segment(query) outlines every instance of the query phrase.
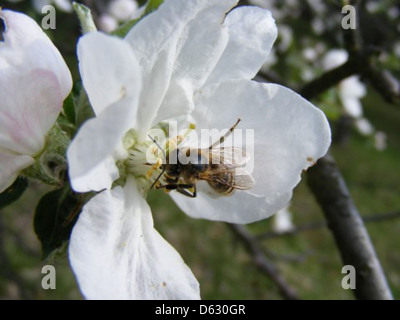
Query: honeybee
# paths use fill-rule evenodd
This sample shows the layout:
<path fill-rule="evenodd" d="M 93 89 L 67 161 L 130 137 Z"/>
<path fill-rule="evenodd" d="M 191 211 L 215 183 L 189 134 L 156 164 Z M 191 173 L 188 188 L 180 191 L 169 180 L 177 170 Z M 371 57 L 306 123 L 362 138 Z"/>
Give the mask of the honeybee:
<path fill-rule="evenodd" d="M 206 181 L 213 191 L 218 195 L 229 196 L 236 190 L 246 190 L 251 188 L 254 184 L 254 178 L 243 169 L 249 158 L 245 150 L 241 148 L 231 147 L 219 147 L 224 141 L 234 130 L 241 120 L 238 120 L 229 130 L 229 131 L 216 142 L 207 148 L 203 149 L 177 148 L 169 152 L 176 152 L 177 155 L 182 152 L 188 157 L 193 158 L 193 154 L 197 161 L 193 163 L 184 164 L 179 161 L 179 157 L 177 156 L 177 164 L 167 163 L 161 165 L 161 172 L 150 188 L 163 189 L 166 191 L 174 190 L 186 196 L 194 198 L 197 196 L 197 192 L 196 183 L 200 180 Z M 159 180 L 164 174 L 163 183 Z M 156 145 L 156 141 L 150 137 Z"/>

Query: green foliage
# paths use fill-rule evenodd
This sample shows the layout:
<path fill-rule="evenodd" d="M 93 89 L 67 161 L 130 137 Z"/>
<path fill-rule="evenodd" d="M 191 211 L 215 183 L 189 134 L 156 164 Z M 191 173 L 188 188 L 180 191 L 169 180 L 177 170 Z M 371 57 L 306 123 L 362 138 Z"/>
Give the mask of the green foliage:
<path fill-rule="evenodd" d="M 0 194 L 0 209 L 1 209 L 7 206 L 16 201 L 20 198 L 27 188 L 28 187 L 28 183 L 26 179 L 22 177 L 19 177 L 11 186 L 1 193 Z"/>
<path fill-rule="evenodd" d="M 69 186 L 48 193 L 42 197 L 36 208 L 34 219 L 34 229 L 36 234 L 41 242 L 42 252 L 42 257 L 45 259 L 49 257 L 55 250 L 62 248 L 69 239 L 73 227 L 78 217 L 84 202 L 82 197 L 72 191 Z"/>
<path fill-rule="evenodd" d="M 144 15 L 145 16 L 156 10 L 162 4 L 164 0 L 149 0 L 146 7 Z"/>
<path fill-rule="evenodd" d="M 141 17 L 132 20 L 127 22 L 119 28 L 112 33 L 112 34 L 122 38 L 126 36 L 128 33 L 136 24 L 138 22 L 143 18 L 157 9 L 163 2 L 163 0 L 149 0 L 144 11 L 144 12 Z"/>
<path fill-rule="evenodd" d="M 63 108 L 64 113 L 67 119 L 70 123 L 75 124 L 76 122 L 76 117 L 75 106 L 74 95 L 72 91 L 64 101 Z"/>

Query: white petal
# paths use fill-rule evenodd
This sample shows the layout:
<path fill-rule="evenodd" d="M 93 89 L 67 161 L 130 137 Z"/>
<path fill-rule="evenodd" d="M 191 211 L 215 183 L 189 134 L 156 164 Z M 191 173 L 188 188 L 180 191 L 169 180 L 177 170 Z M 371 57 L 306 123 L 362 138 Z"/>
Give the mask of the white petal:
<path fill-rule="evenodd" d="M 117 151 L 125 134 L 135 123 L 133 117 L 137 108 L 137 100 L 133 97 L 127 97 L 112 105 L 105 109 L 100 115 L 95 118 L 90 119 L 83 124 L 68 148 L 67 155 L 69 166 L 69 173 L 71 182 L 76 191 L 89 191 L 90 186 L 97 191 L 110 187 L 113 180 L 118 176 L 116 167 L 112 159 L 112 155 Z"/>
<path fill-rule="evenodd" d="M 69 171 L 71 185 L 74 191 L 79 192 L 99 191 L 111 188 L 112 184 L 119 176 L 119 172 L 114 159 L 112 156 L 108 156 L 102 161 L 98 164 L 91 168 L 83 174 L 79 175 L 75 173 L 74 166 L 70 164 L 71 167 Z"/>
<path fill-rule="evenodd" d="M 68 95 L 72 87 L 72 80 L 70 72 L 60 53 L 47 36 L 33 19 L 24 14 L 8 10 L 0 10 L 0 17 L 5 20 L 6 30 L 4 34 L 4 43 L 0 48 L 0 72 L 6 65 L 20 68 L 24 72 L 28 72 L 33 69 L 44 69 L 55 74 L 57 78 L 63 100 Z"/>
<path fill-rule="evenodd" d="M 105 191 L 94 198 L 85 206 L 72 232 L 69 249 L 69 258 L 83 295 L 89 299 L 199 299 L 199 288 L 196 280 L 177 252 L 164 240 L 154 228 L 150 209 L 131 181 L 129 186 L 125 187 L 125 191 L 118 187 L 111 191 Z"/>
<path fill-rule="evenodd" d="M 0 193 L 10 186 L 11 186 L 17 177 L 20 171 L 28 167 L 34 163 L 34 159 L 31 157 L 23 155 L 16 155 L 0 150 Z"/>
<path fill-rule="evenodd" d="M 56 120 L 61 109 L 63 98 L 54 73 L 41 69 L 37 69 L 25 74 L 19 74 L 12 71 L 4 73 L 0 80 L 0 94 L 2 101 L 0 104 L 0 148 L 16 153 L 27 155 L 34 156 L 41 151 L 44 145 L 45 136 Z"/>
<path fill-rule="evenodd" d="M 277 37 L 277 30 L 274 19 L 269 11 L 256 7 L 249 7 L 245 6 L 234 9 L 230 12 L 225 19 L 224 26 L 228 29 L 229 35 L 229 42 L 215 69 L 207 83 L 208 84 L 221 82 L 225 80 L 244 79 L 252 79 L 257 73 L 267 59 L 273 44 Z"/>
<path fill-rule="evenodd" d="M 205 182 L 198 182 L 198 192 L 196 198 L 191 198 L 173 191 L 169 194 L 183 212 L 194 218 L 202 218 L 214 221 L 223 221 L 232 223 L 245 224 L 261 220 L 269 217 L 274 214 L 280 209 L 287 205 L 292 195 L 291 192 L 283 194 L 277 194 L 273 197 L 259 197 L 245 191 L 235 191 L 232 195 L 216 197 L 202 191 L 207 188 L 201 187 Z"/>
<path fill-rule="evenodd" d="M 192 115 L 199 128 L 219 129 L 230 128 L 238 118 L 242 119 L 237 129 L 247 129 L 254 130 L 254 169 L 251 173 L 255 181 L 255 186 L 246 193 L 265 198 L 263 205 L 248 196 L 245 205 L 239 205 L 240 210 L 246 205 L 247 210 L 240 212 L 235 212 L 235 205 L 231 206 L 232 211 L 223 211 L 223 206 L 218 205 L 217 201 L 211 203 L 206 211 L 200 206 L 194 206 L 183 209 L 189 214 L 195 216 L 221 220 L 240 223 L 246 223 L 264 218 L 272 214 L 286 205 L 289 199 L 288 195 L 299 182 L 301 173 L 326 153 L 331 141 L 330 129 L 326 118 L 322 112 L 297 94 L 290 90 L 279 85 L 258 83 L 251 81 L 231 81 L 201 92 L 196 99 L 196 110 Z M 223 200 L 227 202 L 236 197 L 246 197 L 242 195 L 235 196 L 245 191 L 236 191 L 234 197 L 227 197 Z M 245 148 L 252 148 L 248 143 Z M 241 202 L 235 201 L 238 206 Z M 217 204 L 212 208 L 212 203 Z"/>
<path fill-rule="evenodd" d="M 99 32 L 91 32 L 81 38 L 78 44 L 79 67 L 84 86 L 88 94 L 92 107 L 97 115 L 114 103 L 122 99 L 133 97 L 132 108 L 136 110 L 135 101 L 137 101 L 141 87 L 141 73 L 136 59 L 129 45 L 121 39 L 103 34 Z"/>
<path fill-rule="evenodd" d="M 131 45 L 139 61 L 143 71 L 143 93 L 140 103 L 143 111 L 139 114 L 142 125 L 142 131 L 146 131 L 153 123 L 159 111 L 168 118 L 190 111 L 193 103 L 186 100 L 196 88 L 202 85 L 215 66 L 227 42 L 227 34 L 222 25 L 226 12 L 236 4 L 236 0 L 217 1 L 209 0 L 195 0 L 191 1 L 181 0 L 166 0 L 156 11 L 143 19 L 131 30 L 126 39 Z M 168 97 L 174 96 L 174 104 L 162 103 L 165 94 Z M 176 96 L 184 98 L 178 102 Z M 178 89 L 184 92 L 177 93 Z"/>

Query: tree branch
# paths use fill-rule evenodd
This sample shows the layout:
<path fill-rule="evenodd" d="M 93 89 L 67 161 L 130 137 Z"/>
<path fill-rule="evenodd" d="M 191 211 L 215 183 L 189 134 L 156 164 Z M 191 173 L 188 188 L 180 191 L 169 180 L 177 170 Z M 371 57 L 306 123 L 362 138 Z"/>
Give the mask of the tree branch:
<path fill-rule="evenodd" d="M 309 83 L 303 87 L 303 88 L 300 92 L 301 95 L 307 99 L 310 99 L 327 90 L 335 86 L 343 80 L 353 75 L 357 74 L 358 70 L 357 64 L 354 59 L 349 59 L 346 63 L 325 73 L 318 78 L 313 80 Z"/>
<path fill-rule="evenodd" d="M 325 157 L 319 160 L 316 165 L 309 170 L 307 174 L 309 186 L 322 208 L 329 227 L 333 234 L 343 261 L 345 265 L 353 265 L 357 271 L 357 287 L 354 292 L 357 299 L 393 299 L 390 289 L 366 229 L 359 213 L 352 199 L 345 182 L 331 154 L 328 153 Z M 371 77 L 369 70 L 372 68 L 369 58 L 361 47 L 358 35 L 351 31 L 347 36 L 347 41 L 350 58 L 345 64 L 329 72 L 305 86 L 300 93 L 307 99 L 311 99 L 342 80 L 351 74 L 359 72 Z"/>
<path fill-rule="evenodd" d="M 232 224 L 227 224 L 232 231 L 241 241 L 252 256 L 254 262 L 258 269 L 267 275 L 277 286 L 284 299 L 291 300 L 298 300 L 299 298 L 296 293 L 286 282 L 283 277 L 279 274 L 274 265 L 269 262 L 256 238 L 243 226 Z"/>
<path fill-rule="evenodd" d="M 328 155 L 318 161 L 318 163 L 308 171 L 307 177 L 309 186 L 322 208 L 329 227 L 333 234 L 341 255 L 344 265 L 351 265 L 355 267 L 357 273 L 356 280 L 357 287 L 354 291 L 355 295 L 358 299 L 385 300 L 393 299 L 392 295 L 379 261 L 374 250 L 373 246 L 361 217 L 353 201 L 343 178 L 332 156 Z"/>

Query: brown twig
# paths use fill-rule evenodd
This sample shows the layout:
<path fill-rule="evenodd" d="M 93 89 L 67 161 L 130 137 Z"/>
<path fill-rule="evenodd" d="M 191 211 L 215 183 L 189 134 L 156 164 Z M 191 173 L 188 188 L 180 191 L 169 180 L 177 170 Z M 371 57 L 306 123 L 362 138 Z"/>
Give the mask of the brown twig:
<path fill-rule="evenodd" d="M 244 245 L 251 255 L 255 264 L 261 272 L 265 273 L 277 286 L 280 292 L 284 299 L 291 300 L 298 300 L 299 298 L 294 290 L 287 284 L 285 280 L 278 272 L 275 267 L 272 263 L 268 261 L 260 244 L 256 238 L 243 226 L 232 224 L 227 224 L 232 231 L 241 241 Z"/>

